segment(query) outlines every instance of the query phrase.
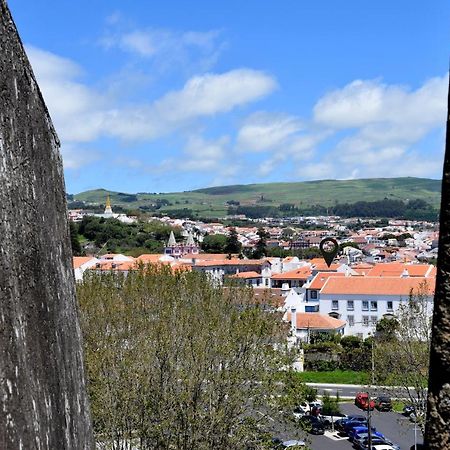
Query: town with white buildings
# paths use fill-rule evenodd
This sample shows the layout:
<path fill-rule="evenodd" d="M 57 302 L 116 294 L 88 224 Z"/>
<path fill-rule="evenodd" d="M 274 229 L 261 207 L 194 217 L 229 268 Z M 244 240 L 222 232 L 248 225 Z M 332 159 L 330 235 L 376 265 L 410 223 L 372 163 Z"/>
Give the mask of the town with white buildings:
<path fill-rule="evenodd" d="M 153 216 L 150 220 L 156 220 L 181 230 L 182 238 L 177 241 L 172 231 L 161 254 L 145 254 L 135 257 L 119 254 L 108 254 L 74 257 L 75 278 L 80 282 L 87 271 L 114 271 L 126 274 L 146 264 L 161 264 L 170 266 L 174 270 L 186 270 L 204 273 L 213 284 L 226 286 L 239 285 L 251 286 L 256 302 L 265 301 L 269 307 L 282 313 L 283 320 L 290 323 L 296 340 L 300 342 L 308 342 L 311 333 L 336 333 L 366 338 L 373 335 L 377 322 L 383 318 L 393 318 L 402 302 L 406 302 L 413 295 L 423 295 L 429 302 L 429 311 L 431 315 L 436 273 L 433 263 L 437 255 L 438 230 L 434 224 L 397 220 L 390 220 L 380 226 L 375 220 L 359 229 L 353 225 L 357 222 L 336 217 L 307 218 L 308 223 L 320 223 L 322 227 L 302 229 L 300 224 L 287 226 L 273 223 L 268 219 L 252 226 L 234 227 L 242 249 L 252 249 L 257 245 L 259 238 L 258 232 L 263 226 L 268 237 L 266 243 L 267 248 L 277 248 L 287 251 L 316 248 L 324 237 L 334 236 L 340 244 L 346 242 L 329 266 L 321 256 L 303 260 L 297 256 L 276 257 L 269 255 L 255 260 L 245 254 L 207 253 L 202 251 L 201 244 L 206 235 L 229 235 L 231 228 L 219 222 L 207 223 Z M 106 218 L 121 218 L 114 215 L 108 198 L 105 213 L 98 216 Z M 134 219 L 121 215 L 124 224 Z"/>

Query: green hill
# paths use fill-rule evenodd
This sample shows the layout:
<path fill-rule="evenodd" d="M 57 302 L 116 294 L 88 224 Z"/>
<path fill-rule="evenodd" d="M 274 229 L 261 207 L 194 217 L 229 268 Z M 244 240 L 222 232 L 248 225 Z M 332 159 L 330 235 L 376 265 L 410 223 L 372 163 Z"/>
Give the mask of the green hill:
<path fill-rule="evenodd" d="M 154 209 L 155 205 L 159 206 L 159 211 L 169 211 L 188 209 L 203 217 L 220 217 L 226 215 L 230 203 L 238 203 L 242 206 L 268 206 L 276 207 L 288 203 L 293 205 L 297 208 L 302 209 L 315 205 L 327 207 L 345 203 L 354 203 L 360 201 L 374 201 L 386 199 L 393 200 L 407 200 L 420 199 L 425 201 L 434 208 L 439 208 L 440 200 L 441 180 L 407 177 L 405 178 L 383 178 L 348 180 L 328 180 L 288 183 L 274 183 L 222 186 L 175 193 L 142 193 L 132 194 L 107 191 L 103 189 L 93 190 L 80 193 L 73 196 L 74 200 L 103 205 L 106 199 L 107 194 L 110 194 L 112 204 L 121 206 L 128 209 Z"/>

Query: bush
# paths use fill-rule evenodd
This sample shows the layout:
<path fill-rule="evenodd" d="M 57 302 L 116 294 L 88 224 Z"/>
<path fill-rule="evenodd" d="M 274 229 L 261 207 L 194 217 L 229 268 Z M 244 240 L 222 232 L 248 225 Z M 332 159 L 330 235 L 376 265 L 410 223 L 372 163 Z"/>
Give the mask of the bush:
<path fill-rule="evenodd" d="M 339 362 L 337 361 L 332 361 L 319 360 L 315 361 L 305 361 L 305 370 L 312 371 L 317 371 L 321 372 L 328 371 L 333 371 L 339 368 Z"/>

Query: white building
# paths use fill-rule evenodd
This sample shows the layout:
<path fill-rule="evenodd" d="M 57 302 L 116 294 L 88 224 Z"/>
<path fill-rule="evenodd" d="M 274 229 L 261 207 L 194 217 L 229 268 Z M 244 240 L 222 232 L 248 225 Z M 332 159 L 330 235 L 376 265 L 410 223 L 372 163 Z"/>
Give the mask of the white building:
<path fill-rule="evenodd" d="M 345 335 L 356 335 L 365 338 L 374 332 L 377 321 L 384 317 L 394 317 L 401 303 L 409 300 L 411 294 L 424 293 L 429 303 L 429 313 L 432 314 L 432 307 L 435 279 L 422 277 L 353 277 L 329 277 L 325 282 L 319 293 L 319 310 L 321 314 L 325 314 L 337 319 L 345 320 L 347 323 L 345 327 Z"/>
<path fill-rule="evenodd" d="M 217 283 L 222 284 L 226 276 L 229 276 L 237 274 L 241 272 L 255 272 L 261 275 L 261 285 L 265 287 L 271 287 L 270 282 L 272 273 L 270 260 L 256 260 L 231 258 L 233 259 L 227 259 L 203 261 L 196 261 L 192 266 L 192 270 L 206 273 L 212 281 Z"/>
<path fill-rule="evenodd" d="M 82 256 L 73 257 L 73 265 L 75 280 L 78 281 L 82 281 L 85 270 L 89 269 L 95 266 L 99 261 L 97 258 L 89 256 L 86 257 Z"/>
<path fill-rule="evenodd" d="M 291 332 L 294 339 L 293 343 L 304 342 L 309 343 L 311 335 L 320 333 L 327 334 L 344 334 L 344 329 L 346 325 L 345 321 L 331 317 L 327 315 L 316 313 L 311 313 L 297 312 L 295 308 L 292 308 L 291 311 L 286 314 L 285 319 L 291 323 Z"/>

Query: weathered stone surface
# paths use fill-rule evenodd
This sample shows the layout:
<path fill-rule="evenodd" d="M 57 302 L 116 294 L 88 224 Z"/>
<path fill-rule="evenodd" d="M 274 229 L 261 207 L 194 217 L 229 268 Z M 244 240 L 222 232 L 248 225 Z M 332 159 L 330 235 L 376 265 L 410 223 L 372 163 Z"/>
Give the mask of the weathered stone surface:
<path fill-rule="evenodd" d="M 93 449 L 89 408 L 85 387 L 82 350 L 73 279 L 62 164 L 58 140 L 31 68 L 5 1 L 0 1 L 0 298 L 0 450 L 65 449 Z"/>
<path fill-rule="evenodd" d="M 449 87 L 447 122 L 446 149 L 444 163 L 440 223 L 440 232 L 437 275 L 432 332 L 433 333 L 431 345 L 428 409 L 425 438 L 426 448 L 439 450 L 450 449 L 450 117 L 450 84 Z"/>

